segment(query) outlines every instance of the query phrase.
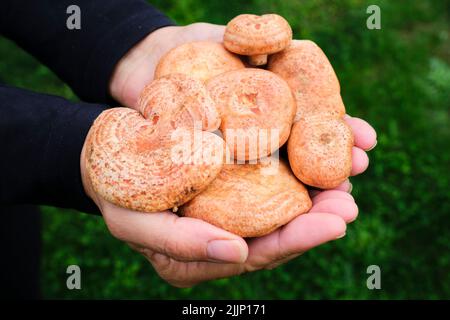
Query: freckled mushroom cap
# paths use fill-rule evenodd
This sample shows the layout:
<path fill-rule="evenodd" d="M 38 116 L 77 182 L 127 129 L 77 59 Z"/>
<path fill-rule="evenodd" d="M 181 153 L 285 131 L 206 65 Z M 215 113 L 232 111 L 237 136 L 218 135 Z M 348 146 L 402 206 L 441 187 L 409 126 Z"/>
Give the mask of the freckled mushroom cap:
<path fill-rule="evenodd" d="M 290 44 L 292 37 L 292 30 L 287 21 L 282 17 L 276 14 L 266 14 L 261 16 L 249 14 L 243 14 L 237 16 L 228 23 L 226 29 L 224 36 L 224 46 L 230 51 L 242 55 L 253 55 L 270 54 L 281 51 Z"/>
<path fill-rule="evenodd" d="M 227 164 L 209 187 L 181 208 L 181 213 L 186 216 L 201 219 L 226 230 L 243 237 L 258 237 L 270 233 L 279 227 L 287 223 L 299 215 L 308 211 L 312 205 L 307 191 L 301 182 L 296 179 L 289 167 L 281 160 L 273 173 L 267 164 Z"/>
<path fill-rule="evenodd" d="M 312 118 L 296 122 L 293 126 L 288 143 L 288 152 L 289 162 L 294 173 L 300 181 L 308 185 L 325 189 L 330 189 L 336 187 L 344 181 L 350 176 L 352 165 L 352 148 L 354 144 L 352 130 L 344 120 L 340 118 L 325 117 L 323 118 Z"/>
<path fill-rule="evenodd" d="M 194 161 L 198 155 L 198 149 L 215 150 L 223 153 L 224 143 L 222 139 L 213 133 L 201 130 L 214 130 L 220 122 L 217 117 L 217 112 L 213 109 L 214 105 L 201 83 L 181 75 L 177 75 L 154 81 L 144 90 L 139 100 L 140 106 L 147 118 L 143 117 L 138 111 L 126 108 L 114 108 L 103 112 L 95 121 L 89 132 L 86 143 L 86 171 L 93 188 L 100 196 L 116 205 L 139 211 L 154 212 L 175 208 L 188 201 L 207 187 L 219 173 L 223 165 L 223 158 L 218 158 L 213 161 Z M 183 130 L 190 139 L 188 144 L 183 146 L 184 156 L 180 157 L 173 151 L 178 149 L 179 141 L 171 135 L 178 130 Z M 197 130 L 191 124 L 199 118 L 202 124 Z M 199 137 L 197 141 L 191 138 L 195 133 Z M 168 118 L 167 114 L 171 114 L 173 119 Z"/>
<path fill-rule="evenodd" d="M 221 43 L 211 42 L 190 42 L 177 47 L 171 50 L 165 55 L 161 59 L 155 71 L 155 78 L 159 78 L 166 75 L 176 73 L 184 74 L 204 82 L 217 75 L 228 71 L 240 69 L 245 67 L 242 61 L 234 54 L 226 50 Z"/>
<path fill-rule="evenodd" d="M 252 68 L 247 68 L 220 74 L 207 82 L 207 88 L 214 100 L 222 121 L 220 127 L 226 141 L 235 158 L 241 160 L 252 160 L 266 156 L 283 145 L 287 140 L 293 120 L 296 108 L 292 93 L 286 82 L 274 73 L 262 69 Z"/>
<path fill-rule="evenodd" d="M 214 101 L 203 83 L 195 79 L 183 74 L 171 74 L 153 81 L 142 90 L 137 105 L 142 115 L 156 124 L 159 123 L 158 127 L 166 129 L 165 125 L 170 124 L 172 129 L 183 126 L 193 128 L 196 122 L 200 125 L 200 129 L 211 132 L 218 129 L 221 121 Z"/>
<path fill-rule="evenodd" d="M 275 54 L 269 57 L 268 69 L 282 77 L 290 86 L 296 99 L 297 105 L 297 112 L 295 121 L 312 116 L 323 115 L 339 117 L 345 115 L 345 108 L 340 93 L 340 85 L 332 66 L 323 52 L 314 42 L 307 40 L 293 40 L 290 46 L 281 52 Z"/>

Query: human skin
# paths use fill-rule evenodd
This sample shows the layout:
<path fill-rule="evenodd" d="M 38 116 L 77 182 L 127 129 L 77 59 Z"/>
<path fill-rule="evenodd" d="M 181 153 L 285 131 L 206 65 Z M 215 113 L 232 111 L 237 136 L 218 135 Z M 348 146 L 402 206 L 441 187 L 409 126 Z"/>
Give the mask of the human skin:
<path fill-rule="evenodd" d="M 93 191 L 86 174 L 85 161 L 80 161 L 83 182 L 86 192 L 98 206 L 109 230 L 113 236 L 127 243 L 130 247 L 144 255 L 163 279 L 176 287 L 190 287 L 200 282 L 263 269 L 271 269 L 300 255 L 309 249 L 344 236 L 347 224 L 355 220 L 359 209 L 350 193 L 352 187 L 348 180 L 333 190 L 321 191 L 310 191 L 313 205 L 308 214 L 300 215 L 289 223 L 270 234 L 259 238 L 244 239 L 200 220 L 186 217 L 180 217 L 169 211 L 145 214 L 116 206 L 103 199 Z M 222 41 L 225 27 L 202 22 L 182 27 L 166 27 L 153 32 L 134 47 L 119 61 L 111 80 L 110 87 L 111 95 L 123 105 L 132 108 L 137 108 L 136 103 L 140 92 L 152 79 L 155 68 L 161 56 L 174 47 L 192 41 Z M 371 149 L 376 144 L 376 134 L 373 128 L 363 120 L 347 116 L 346 120 L 353 130 L 355 142 L 352 152 L 352 175 L 357 175 L 366 170 L 369 162 L 365 151 Z M 85 157 L 84 147 L 80 159 Z"/>

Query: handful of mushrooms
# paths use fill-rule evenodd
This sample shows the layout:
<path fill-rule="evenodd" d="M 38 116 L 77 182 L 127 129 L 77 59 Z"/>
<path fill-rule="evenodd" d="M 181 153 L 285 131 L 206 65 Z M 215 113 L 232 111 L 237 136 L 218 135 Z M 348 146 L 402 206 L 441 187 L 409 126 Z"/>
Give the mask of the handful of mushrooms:
<path fill-rule="evenodd" d="M 268 14 L 260 16 L 244 14 L 236 17 L 228 23 L 222 43 L 208 42 L 191 42 L 172 49 L 160 61 L 155 71 L 154 79 L 142 92 L 138 103 L 140 112 L 125 108 L 115 108 L 105 111 L 97 118 L 88 135 L 86 165 L 88 175 L 96 192 L 113 204 L 148 213 L 171 209 L 183 215 L 201 219 L 243 237 L 255 237 L 267 234 L 309 210 L 313 206 L 305 185 L 325 189 L 334 188 L 347 179 L 351 172 L 353 137 L 352 131 L 343 119 L 345 108 L 340 95 L 340 85 L 333 69 L 326 56 L 316 44 L 308 40 L 292 40 L 292 31 L 287 21 L 278 15 Z M 176 149 L 178 131 L 192 138 L 183 150 Z M 288 162 L 283 160 L 275 161 L 274 153 L 287 142 Z M 214 161 L 197 161 L 204 150 L 216 156 Z M 175 161 L 179 153 L 183 153 L 183 161 Z M 215 133 L 219 129 L 223 137 Z"/>

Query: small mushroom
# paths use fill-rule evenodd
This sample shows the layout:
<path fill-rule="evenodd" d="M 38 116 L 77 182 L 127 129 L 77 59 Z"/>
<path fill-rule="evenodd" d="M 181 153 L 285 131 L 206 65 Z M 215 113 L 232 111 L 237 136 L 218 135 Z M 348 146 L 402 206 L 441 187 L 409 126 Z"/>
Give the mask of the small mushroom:
<path fill-rule="evenodd" d="M 332 66 L 323 52 L 314 42 L 307 40 L 293 40 L 290 46 L 281 52 L 275 54 L 270 57 L 268 65 L 268 69 L 282 77 L 288 83 L 294 94 L 297 104 L 297 112 L 295 120 L 297 121 L 302 118 L 327 115 L 339 117 L 345 115 L 345 108 L 340 93 L 340 85 Z"/>
<path fill-rule="evenodd" d="M 268 174 L 263 170 L 271 165 L 267 162 L 256 164 L 226 164 L 218 176 L 207 189 L 180 208 L 181 214 L 185 216 L 201 219 L 242 237 L 259 237 L 270 233 L 279 227 L 287 223 L 299 215 L 308 211 L 312 204 L 307 191 L 301 182 L 296 179 L 287 165 L 283 162 L 279 162 L 275 172 Z"/>
<path fill-rule="evenodd" d="M 193 161 L 198 147 L 223 153 L 224 141 L 219 137 L 210 131 L 216 130 L 220 122 L 212 100 L 202 83 L 182 75 L 172 75 L 154 81 L 143 90 L 139 100 L 139 106 L 145 117 L 137 111 L 127 108 L 114 108 L 104 111 L 95 121 L 88 134 L 86 145 L 86 170 L 94 190 L 105 199 L 117 205 L 139 211 L 154 212 L 175 208 L 188 201 L 207 187 L 219 173 L 223 165 L 223 158 L 218 161 Z M 187 157 L 180 161 L 174 157 L 173 151 L 178 141 L 173 139 L 172 133 L 179 128 L 185 130 L 192 136 L 196 134 L 200 137 L 199 141 L 191 140 Z M 198 120 L 202 124 L 197 130 L 193 124 Z"/>
<path fill-rule="evenodd" d="M 235 159 L 242 160 L 255 160 L 270 154 L 282 146 L 288 138 L 296 109 L 295 100 L 289 87 L 285 81 L 274 73 L 262 69 L 252 68 L 246 68 L 221 74 L 209 80 L 206 85 L 215 103 L 222 120 L 220 128 L 229 147 Z"/>
<path fill-rule="evenodd" d="M 315 117 L 317 118 L 302 119 L 294 124 L 291 133 L 288 143 L 288 154 L 289 162 L 294 173 L 302 182 L 308 185 L 320 188 L 327 189 L 335 188 L 349 177 L 352 166 L 352 148 L 354 143 L 352 131 L 348 124 L 341 118 L 323 117 L 324 118 Z"/>
<path fill-rule="evenodd" d="M 242 61 L 234 54 L 226 50 L 221 43 L 211 42 L 190 42 L 177 47 L 171 50 L 161 58 L 155 72 L 155 78 L 159 78 L 168 74 L 179 73 L 195 78 L 204 82 L 217 75 L 228 71 L 240 69 L 245 67 Z"/>
<path fill-rule="evenodd" d="M 255 66 L 265 65 L 267 62 L 267 55 L 281 51 L 290 45 L 292 38 L 292 30 L 288 22 L 281 16 L 274 14 L 266 14 L 261 16 L 249 14 L 243 14 L 237 16 L 228 23 L 224 35 L 224 46 L 230 51 L 242 55 L 249 56 L 249 64 Z"/>

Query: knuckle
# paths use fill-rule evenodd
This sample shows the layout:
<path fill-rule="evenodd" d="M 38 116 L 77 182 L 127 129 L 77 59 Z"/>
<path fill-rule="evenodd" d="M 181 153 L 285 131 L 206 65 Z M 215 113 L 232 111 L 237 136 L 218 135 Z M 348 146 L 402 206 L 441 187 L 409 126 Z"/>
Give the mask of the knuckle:
<path fill-rule="evenodd" d="M 169 255 L 178 256 L 182 251 L 182 247 L 178 241 L 174 239 L 170 236 L 166 236 L 163 241 L 161 250 L 162 250 L 163 253 Z"/>
<path fill-rule="evenodd" d="M 292 260 L 301 255 L 301 253 L 296 253 L 294 254 L 293 254 L 283 257 L 280 259 L 264 267 L 264 269 L 271 270 L 276 268 Z"/>
<path fill-rule="evenodd" d="M 206 256 L 206 247 L 204 250 L 199 248 L 190 241 L 184 237 L 182 233 L 178 233 L 177 236 L 170 234 L 165 235 L 161 243 L 160 251 L 165 254 L 179 260 L 189 260 L 200 259 Z M 171 230 L 181 230 L 179 224 L 180 218 L 174 218 L 167 223 L 171 223 Z"/>
<path fill-rule="evenodd" d="M 217 275 L 213 276 L 207 272 L 202 271 L 201 262 L 181 262 L 163 254 L 159 253 L 155 253 L 147 257 L 152 264 L 160 278 L 175 287 L 182 288 L 190 288 L 204 281 L 221 278 L 233 275 L 233 276 L 242 274 L 249 271 L 245 269 L 245 264 L 241 264 L 225 275 Z"/>
<path fill-rule="evenodd" d="M 163 280 L 176 287 L 185 288 L 193 286 L 196 282 L 191 279 L 191 275 L 187 272 L 187 264 L 179 262 L 168 256 L 164 254 L 158 253 L 154 253 L 148 257 L 149 259 L 158 274 Z"/>
<path fill-rule="evenodd" d="M 171 268 L 171 264 L 173 263 L 171 258 L 164 254 L 153 252 L 153 253 L 147 256 L 150 261 L 156 270 L 163 275 L 168 272 Z"/>
<path fill-rule="evenodd" d="M 284 263 L 281 261 L 277 261 L 277 262 L 270 264 L 264 267 L 265 270 L 272 270 L 278 267 Z"/>
<path fill-rule="evenodd" d="M 173 254 L 171 253 L 177 253 L 180 251 L 180 247 L 179 242 L 177 239 L 177 237 L 173 237 L 171 233 L 167 233 L 163 238 L 161 244 L 161 250 L 164 254 L 171 255 Z M 170 229 L 173 230 L 177 230 L 177 218 L 171 217 L 170 216 L 170 220 L 166 221 L 166 224 L 170 224 Z"/>
<path fill-rule="evenodd" d="M 241 273 L 248 273 L 260 270 L 261 268 L 262 267 L 253 263 L 247 263 L 245 266 L 244 271 Z"/>

